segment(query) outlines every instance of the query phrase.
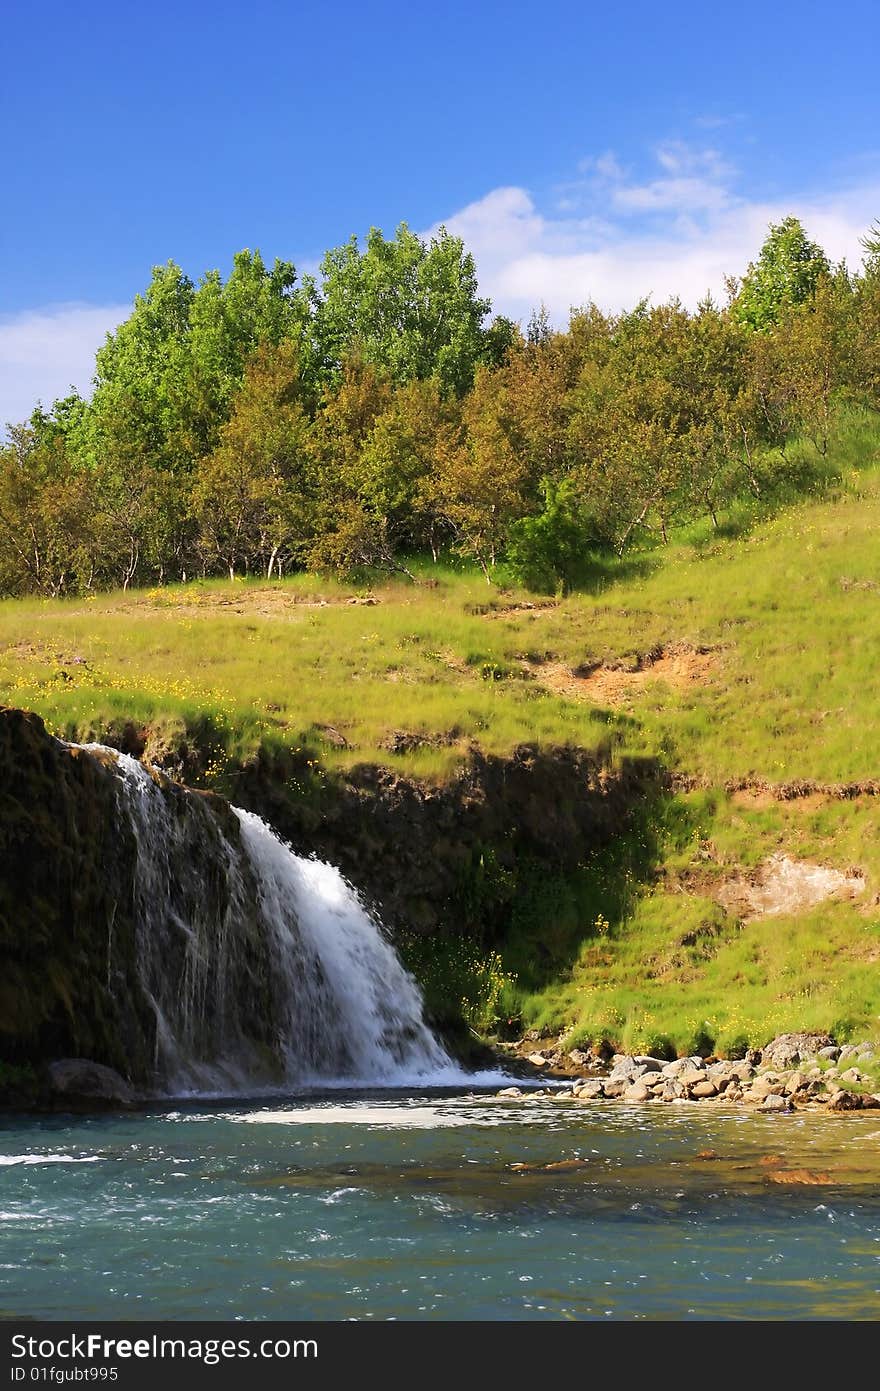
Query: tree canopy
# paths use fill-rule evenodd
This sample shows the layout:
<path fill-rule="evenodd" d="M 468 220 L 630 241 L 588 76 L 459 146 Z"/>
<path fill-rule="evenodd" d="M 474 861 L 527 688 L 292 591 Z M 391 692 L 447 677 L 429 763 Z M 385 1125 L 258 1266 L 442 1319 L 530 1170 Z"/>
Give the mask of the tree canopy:
<path fill-rule="evenodd" d="M 547 587 L 571 583 L 597 553 L 666 542 L 673 527 L 705 519 L 713 526 L 737 498 L 768 499 L 819 476 L 802 452 L 821 462 L 839 404 L 852 401 L 880 411 L 880 228 L 866 234 L 864 267 L 854 275 L 832 264 L 793 216 L 770 228 L 761 252 L 724 308 L 707 300 L 691 312 L 676 300 L 608 316 L 591 303 L 574 310 L 566 329 L 554 329 L 542 306 L 525 329 L 491 314 L 462 241 L 442 230 L 427 242 L 402 225 L 390 240 L 377 229 L 326 254 L 319 274 L 298 280 L 294 265 L 242 250 L 225 279 L 214 269 L 196 283 L 173 261 L 155 269 L 148 288 L 97 354 L 94 393 L 88 402 L 74 394 L 12 429 L 0 453 L 0 592 L 57 594 L 218 573 L 279 575 L 298 567 L 342 572 L 407 569 L 413 552 L 456 553 L 478 563 L 489 578 L 502 557 L 522 579 Z"/>
<path fill-rule="evenodd" d="M 795 216 L 789 216 L 780 223 L 771 225 L 756 262 L 750 263 L 734 300 L 734 313 L 740 323 L 753 330 L 764 331 L 776 324 L 784 310 L 808 303 L 814 295 L 821 279 L 831 274 L 831 264 L 820 246 L 809 239 L 800 221 Z"/>

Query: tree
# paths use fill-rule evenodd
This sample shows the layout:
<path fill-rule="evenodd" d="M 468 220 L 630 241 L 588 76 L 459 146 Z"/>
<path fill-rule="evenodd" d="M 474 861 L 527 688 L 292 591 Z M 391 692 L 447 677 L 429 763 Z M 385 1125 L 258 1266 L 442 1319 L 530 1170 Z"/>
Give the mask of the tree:
<path fill-rule="evenodd" d="M 385 238 L 380 230 L 371 228 L 362 252 L 356 237 L 326 254 L 321 266 L 321 284 L 309 279 L 303 289 L 314 310 L 313 335 L 320 374 L 338 380 L 344 361 L 355 352 L 397 384 L 436 375 L 444 391 L 461 395 L 470 387 L 475 369 L 488 348 L 482 322 L 489 310 L 489 301 L 478 296 L 475 263 L 461 241 L 443 229 L 427 244 L 402 223 L 392 241 Z M 492 351 L 498 353 L 500 345 L 493 338 Z M 495 339 L 504 337 L 497 329 Z"/>
<path fill-rule="evenodd" d="M 796 217 L 790 216 L 778 224 L 771 224 L 757 261 L 751 263 L 732 301 L 732 311 L 741 324 L 755 331 L 766 331 L 778 322 L 784 312 L 811 300 L 822 277 L 831 274 L 831 265 L 822 248 L 809 240 L 801 223 Z"/>
<path fill-rule="evenodd" d="M 43 437 L 30 426 L 12 427 L 9 442 L 0 452 L 0 592 L 7 594 L 36 592 L 53 598 L 92 583 L 98 571 L 100 547 L 97 540 L 96 499 L 88 477 L 71 459 L 61 434 Z"/>
<path fill-rule="evenodd" d="M 291 262 L 276 260 L 271 270 L 266 267 L 259 252 L 242 251 L 233 256 L 233 268 L 225 284 L 217 270 L 206 273 L 194 295 L 189 312 L 186 370 L 181 382 L 182 395 L 179 404 L 183 451 L 195 459 L 215 449 L 222 426 L 228 418 L 234 396 L 242 384 L 246 365 L 259 346 L 294 342 L 301 372 L 306 312 L 302 299 L 294 291 L 296 272 Z"/>
<path fill-rule="evenodd" d="M 851 329 L 846 345 L 849 350 L 849 381 L 857 397 L 876 410 L 880 410 L 880 223 L 875 223 L 861 242 L 865 251 L 863 270 L 855 279 Z"/>
<path fill-rule="evenodd" d="M 432 497 L 431 480 L 440 460 L 453 448 L 460 432 L 461 411 L 456 397 L 443 397 L 437 377 L 407 383 L 396 390 L 384 411 L 377 417 L 360 453 L 356 494 L 361 504 L 382 520 L 385 538 L 396 548 L 415 549 L 429 546 L 436 562 L 438 556 L 443 527 Z"/>
<path fill-rule="evenodd" d="M 264 568 L 267 579 L 287 561 L 308 531 L 306 443 L 309 422 L 300 400 L 297 348 L 289 342 L 273 347 L 265 345 L 257 349 L 248 363 L 241 388 L 234 399 L 232 417 L 222 429 L 218 449 L 200 466 L 191 489 L 191 509 L 198 526 L 198 547 L 207 568 L 219 559 L 232 579 L 238 569 Z"/>
<path fill-rule="evenodd" d="M 508 396 L 502 373 L 481 367 L 462 409 L 463 439 L 441 455 L 432 485 L 432 502 L 453 532 L 458 551 L 477 560 L 487 580 L 509 536 L 510 525 L 529 510 L 525 492 L 526 472 L 522 451 L 515 448 Z"/>
<path fill-rule="evenodd" d="M 747 419 L 745 350 L 742 331 L 708 301 L 692 316 L 676 301 L 650 310 L 645 303 L 614 321 L 607 336 L 595 336 L 597 351 L 586 357 L 571 402 L 569 433 L 573 476 L 579 488 L 583 511 L 591 518 L 605 542 L 621 553 L 639 532 L 658 532 L 665 543 L 672 524 L 707 513 L 717 523 L 718 506 L 732 493 L 734 462 L 741 452 L 740 429 Z"/>
<path fill-rule="evenodd" d="M 289 262 L 277 261 L 270 271 L 259 254 L 244 250 L 235 255 L 232 270 L 225 283 L 216 269 L 205 274 L 197 288 L 174 262 L 154 268 L 152 282 L 143 296 L 137 295 L 132 313 L 97 353 L 95 393 L 81 424 L 70 440 L 75 448 L 95 461 L 109 450 L 135 451 L 146 464 L 170 472 L 191 472 L 194 461 L 215 449 L 250 356 L 259 345 L 293 341 L 301 345 L 304 336 L 303 301 L 294 293 L 295 269 Z"/>
<path fill-rule="evenodd" d="M 826 452 L 835 393 L 843 382 L 844 347 L 852 304 L 852 285 L 842 268 L 834 275 L 825 275 L 820 279 L 810 300 L 798 306 L 788 306 L 773 329 L 755 339 L 752 345 L 752 377 L 763 416 L 767 440 L 783 449 L 791 435 L 805 433 L 823 456 Z"/>

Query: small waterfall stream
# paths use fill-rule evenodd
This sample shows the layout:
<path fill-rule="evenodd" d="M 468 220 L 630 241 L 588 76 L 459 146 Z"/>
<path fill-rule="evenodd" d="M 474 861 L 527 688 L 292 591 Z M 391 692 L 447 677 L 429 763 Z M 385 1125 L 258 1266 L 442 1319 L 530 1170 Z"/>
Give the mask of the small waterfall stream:
<path fill-rule="evenodd" d="M 160 1088 L 176 1093 L 245 1091 L 268 1085 L 443 1083 L 462 1080 L 462 1073 L 426 1025 L 419 989 L 354 891 L 332 865 L 296 856 L 257 815 L 235 808 L 224 818 L 215 799 L 165 784 L 134 758 L 91 744 L 117 774 L 119 813 L 136 839 L 137 864 L 134 896 L 139 984 L 155 1018 L 154 1072 Z"/>

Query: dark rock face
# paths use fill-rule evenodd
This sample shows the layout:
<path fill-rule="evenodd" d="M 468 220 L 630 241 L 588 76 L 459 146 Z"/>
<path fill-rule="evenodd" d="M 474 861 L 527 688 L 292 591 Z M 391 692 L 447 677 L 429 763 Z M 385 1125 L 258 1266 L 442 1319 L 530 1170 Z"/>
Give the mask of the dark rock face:
<path fill-rule="evenodd" d="M 265 818 L 298 853 L 315 854 L 337 865 L 368 899 L 388 927 L 427 932 L 461 923 L 468 918 L 468 891 L 481 868 L 490 861 L 495 879 L 478 910 L 464 926 L 503 933 L 506 910 L 516 891 L 516 868 L 530 861 L 559 871 L 574 870 L 590 852 L 620 831 L 632 810 L 660 785 L 657 766 L 650 760 L 632 760 L 612 772 L 608 756 L 570 747 L 546 751 L 524 744 L 507 759 L 474 751 L 468 764 L 457 776 L 441 786 L 423 784 L 377 765 L 360 765 L 327 789 L 319 802 L 289 796 L 282 772 L 261 761 L 244 766 L 236 777 L 236 802 Z"/>
<path fill-rule="evenodd" d="M 186 1001 L 185 1040 L 189 1055 L 210 1065 L 228 1044 L 268 1081 L 279 1079 L 278 1012 L 269 947 L 258 923 L 239 907 L 258 896 L 242 863 L 235 911 L 230 913 L 229 853 L 241 845 L 239 821 L 224 798 L 186 789 L 154 769 L 148 775 L 161 792 L 162 816 L 173 829 L 163 863 L 174 885 L 174 906 L 150 913 L 136 835 L 114 755 L 66 745 L 48 735 L 38 715 L 0 708 L 0 1063 L 12 1068 L 74 1058 L 115 1070 L 129 1085 L 146 1089 L 163 1085 L 162 1034 L 156 1016 L 171 1019 Z M 570 748 L 545 752 L 524 745 L 507 760 L 475 752 L 460 776 L 436 788 L 372 765 L 361 765 L 344 778 L 327 780 L 316 797 L 290 790 L 289 768 L 263 760 L 238 770 L 235 802 L 263 816 L 298 853 L 318 856 L 338 866 L 392 929 L 503 932 L 523 863 L 574 870 L 594 847 L 611 839 L 657 779 L 648 761 L 611 771 L 609 758 Z M 217 925 L 234 920 L 234 940 L 211 956 Z"/>
<path fill-rule="evenodd" d="M 231 915 L 227 847 L 239 845 L 240 827 L 227 802 L 210 794 L 192 793 L 153 771 L 171 832 L 163 849 L 163 872 L 174 886 L 174 909 L 150 914 L 132 819 L 127 812 L 120 775 L 112 754 L 70 747 L 49 736 L 37 715 L 0 709 L 0 1062 L 15 1067 L 71 1058 L 112 1069 L 137 1087 L 162 1087 L 168 1068 L 157 1034 L 157 1013 L 172 1021 L 185 1007 L 187 1051 L 210 1064 L 226 1047 L 247 1056 L 267 1080 L 276 1080 L 281 1071 L 269 944 L 238 903 Z M 237 935 L 212 954 L 209 941 L 233 917 Z M 244 902 L 255 902 L 256 890 L 245 885 Z M 198 981 L 192 981 L 193 960 L 201 967 Z M 194 931 L 200 933 L 200 949 L 193 951 Z"/>
<path fill-rule="evenodd" d="M 50 737 L 37 715 L 4 709 L 0 713 L 0 1059 L 11 1063 L 34 1062 L 66 1055 L 97 1059 L 128 1075 L 143 1077 L 150 1070 L 150 1015 L 134 984 L 135 941 L 131 899 L 137 848 L 127 823 L 119 814 L 113 774 L 97 758 L 69 750 Z"/>

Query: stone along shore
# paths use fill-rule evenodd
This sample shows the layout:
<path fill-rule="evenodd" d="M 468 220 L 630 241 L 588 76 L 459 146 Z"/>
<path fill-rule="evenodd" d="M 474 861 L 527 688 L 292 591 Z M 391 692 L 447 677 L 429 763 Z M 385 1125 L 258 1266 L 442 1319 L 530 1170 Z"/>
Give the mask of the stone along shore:
<path fill-rule="evenodd" d="M 760 1050 L 751 1050 L 742 1059 L 718 1059 L 689 1056 L 670 1061 L 646 1055 L 614 1054 L 608 1061 L 574 1049 L 567 1054 L 558 1049 L 532 1051 L 526 1059 L 535 1072 L 561 1081 L 551 1090 L 554 1098 L 586 1102 L 617 1100 L 629 1103 L 722 1103 L 754 1108 L 764 1113 L 782 1113 L 811 1108 L 835 1113 L 880 1108 L 880 1056 L 872 1043 L 838 1045 L 827 1035 L 789 1034 L 780 1036 Z M 512 1086 L 501 1089 L 496 1095 L 509 1098 L 549 1094 Z M 578 1068 L 581 1074 L 564 1080 L 564 1073 Z"/>

